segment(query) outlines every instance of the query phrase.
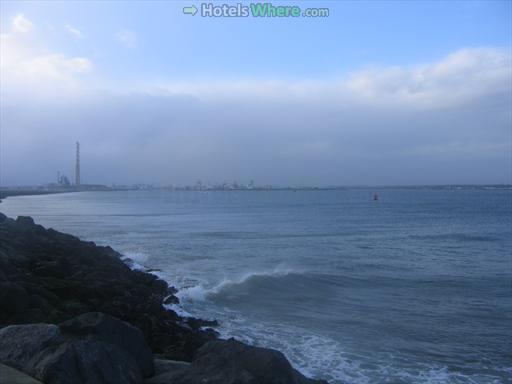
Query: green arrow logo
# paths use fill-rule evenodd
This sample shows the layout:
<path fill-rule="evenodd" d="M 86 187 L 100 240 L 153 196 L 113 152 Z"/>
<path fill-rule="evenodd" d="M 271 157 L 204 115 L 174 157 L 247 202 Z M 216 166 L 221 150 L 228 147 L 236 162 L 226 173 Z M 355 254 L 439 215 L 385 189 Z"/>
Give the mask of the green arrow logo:
<path fill-rule="evenodd" d="M 198 11 L 198 10 L 195 5 L 193 5 L 189 7 L 184 7 L 183 9 L 183 13 L 186 14 L 191 14 L 193 17 Z"/>

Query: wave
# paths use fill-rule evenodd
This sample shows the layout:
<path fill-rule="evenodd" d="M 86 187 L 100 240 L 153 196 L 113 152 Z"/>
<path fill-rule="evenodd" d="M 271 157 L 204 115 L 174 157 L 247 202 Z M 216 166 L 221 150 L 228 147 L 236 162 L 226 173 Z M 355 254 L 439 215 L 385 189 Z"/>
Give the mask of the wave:
<path fill-rule="evenodd" d="M 493 372 L 487 367 L 482 367 L 479 373 L 458 371 L 441 364 L 421 362 L 409 359 L 407 355 L 392 355 L 387 352 L 377 352 L 371 356 L 350 352 L 343 346 L 341 341 L 326 335 L 318 334 L 290 325 L 263 322 L 255 323 L 247 320 L 240 316 L 233 316 L 229 319 L 225 319 L 218 330 L 223 338 L 233 337 L 249 344 L 279 350 L 284 353 L 294 367 L 306 376 L 324 379 L 333 384 L 351 383 L 356 384 L 394 383 L 441 384 L 471 384 L 480 383 L 499 384 L 507 382 L 503 377 L 510 377 L 510 368 L 500 367 L 492 367 Z"/>
<path fill-rule="evenodd" d="M 122 252 L 122 256 L 121 260 L 131 269 L 141 271 L 152 274 L 160 279 L 166 281 L 170 284 L 167 280 L 167 276 L 159 270 L 152 269 L 147 267 L 143 264 L 148 258 L 148 254 L 141 252 L 130 252 L 124 251 L 126 252 Z"/>
<path fill-rule="evenodd" d="M 303 274 L 303 272 L 291 269 L 282 269 L 278 268 L 272 271 L 256 272 L 249 272 L 236 279 L 225 279 L 213 287 L 206 287 L 201 284 L 190 287 L 181 288 L 176 295 L 181 301 L 205 301 L 208 297 L 219 294 L 228 289 L 245 284 L 259 278 L 266 277 L 277 278 L 294 274 Z"/>
<path fill-rule="evenodd" d="M 163 304 L 164 308 L 174 311 L 178 316 L 185 317 L 193 317 L 194 315 L 186 310 L 185 310 L 181 304 Z"/>
<path fill-rule="evenodd" d="M 123 254 L 124 258 L 123 256 L 121 259 L 130 269 L 135 270 L 143 271 L 147 271 L 147 268 L 138 262 L 133 259 L 133 258 Z"/>
<path fill-rule="evenodd" d="M 149 255 L 141 252 L 123 252 L 121 260 L 131 269 L 141 271 L 152 274 L 161 279 L 165 281 L 169 284 L 171 284 L 162 273 L 158 271 L 152 270 L 144 266 L 141 262 L 146 261 Z M 166 309 L 174 311 L 177 314 L 182 317 L 190 317 L 194 315 L 184 309 L 181 304 L 162 304 Z"/>
<path fill-rule="evenodd" d="M 414 235 L 411 235 L 411 238 L 421 240 L 433 240 L 461 242 L 463 243 L 470 242 L 492 242 L 500 239 L 495 236 L 480 234 L 456 233 L 442 233 L 440 234 Z"/>
<path fill-rule="evenodd" d="M 210 231 L 206 232 L 197 232 L 192 234 L 191 236 L 198 237 L 213 238 L 228 239 L 232 240 L 236 239 L 253 240 L 283 239 L 307 238 L 346 237 L 354 234 L 346 231 L 339 232 L 299 233 L 289 233 L 285 234 L 281 233 L 255 232 L 245 231 Z"/>
<path fill-rule="evenodd" d="M 147 261 L 148 257 L 148 254 L 143 252 L 135 251 L 123 251 L 122 254 L 125 258 L 125 259 L 129 259 L 135 262 L 140 265 Z"/>
<path fill-rule="evenodd" d="M 202 284 L 181 288 L 176 295 L 180 300 L 180 304 L 163 305 L 183 317 L 197 316 L 203 318 L 214 318 L 220 321 L 220 326 L 217 330 L 223 338 L 234 337 L 249 344 L 276 349 L 283 352 L 295 368 L 308 376 L 325 379 L 334 384 L 350 383 L 359 384 L 370 384 L 382 382 L 382 378 L 392 378 L 397 383 L 440 384 L 467 384 L 479 382 L 500 383 L 502 377 L 510 374 L 505 368 L 483 374 L 455 371 L 439 364 L 430 364 L 417 361 L 408 361 L 408 356 L 383 356 L 376 352 L 377 356 L 367 356 L 355 353 L 343 345 L 342 341 L 326 334 L 316 333 L 310 330 L 289 324 L 276 323 L 270 319 L 255 321 L 242 315 L 238 310 L 218 305 L 217 300 L 207 300 L 217 295 L 229 294 L 231 290 L 242 290 L 260 284 L 288 284 L 297 277 L 301 279 L 319 276 L 311 272 L 279 267 L 269 271 L 253 272 L 246 273 L 236 278 L 224 279 L 217 284 L 209 287 Z M 139 252 L 124 252 L 124 259 L 131 268 L 149 271 L 142 263 L 148 257 L 144 254 Z M 379 364 L 374 361 L 389 361 L 385 364 Z M 323 279 L 330 278 L 330 275 L 322 274 Z"/>

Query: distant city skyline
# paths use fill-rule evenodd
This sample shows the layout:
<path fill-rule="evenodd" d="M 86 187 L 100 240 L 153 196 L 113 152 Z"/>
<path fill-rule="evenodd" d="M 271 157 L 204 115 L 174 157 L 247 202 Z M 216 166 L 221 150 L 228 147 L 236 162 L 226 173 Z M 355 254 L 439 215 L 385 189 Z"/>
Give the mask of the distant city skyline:
<path fill-rule="evenodd" d="M 81 184 L 118 184 L 193 185 L 198 180 L 217 182 L 254 179 L 261 185 L 297 185 L 306 186 L 351 185 L 499 184 L 512 182 L 512 1 L 405 2 L 333 1 L 300 2 L 301 6 L 329 7 L 328 18 L 205 18 L 183 14 L 183 8 L 195 2 L 93 2 L 6 1 L 0 3 L 0 185 L 42 185 L 54 180 L 57 169 L 74 180 L 75 141 L 81 142 Z"/>

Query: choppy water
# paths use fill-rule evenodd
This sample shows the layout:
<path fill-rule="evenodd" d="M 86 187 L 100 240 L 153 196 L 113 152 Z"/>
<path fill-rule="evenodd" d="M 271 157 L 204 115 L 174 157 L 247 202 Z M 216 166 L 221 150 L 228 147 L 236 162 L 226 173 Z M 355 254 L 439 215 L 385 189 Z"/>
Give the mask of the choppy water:
<path fill-rule="evenodd" d="M 147 267 L 161 269 L 163 277 L 181 289 L 182 311 L 222 321 L 221 334 L 280 349 L 303 373 L 341 383 L 512 383 L 512 191 L 482 190 L 382 189 L 379 201 L 372 201 L 373 190 L 355 189 L 346 191 L 134 192 L 87 192 L 57 195 L 12 197 L 0 204 L 0 210 L 9 216 L 32 215 L 38 222 L 101 244 L 108 244 Z"/>

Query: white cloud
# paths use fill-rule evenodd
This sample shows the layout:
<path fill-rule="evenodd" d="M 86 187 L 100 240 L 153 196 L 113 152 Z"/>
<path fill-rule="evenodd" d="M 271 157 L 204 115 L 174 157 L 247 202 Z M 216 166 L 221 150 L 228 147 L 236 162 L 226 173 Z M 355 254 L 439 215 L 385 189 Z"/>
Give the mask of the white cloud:
<path fill-rule="evenodd" d="M 128 48 L 132 48 L 135 47 L 138 41 L 138 38 L 136 33 L 130 30 L 125 29 L 125 30 L 118 31 L 116 35 L 116 39 L 124 46 Z"/>
<path fill-rule="evenodd" d="M 68 24 L 65 27 L 68 32 L 73 36 L 76 38 L 81 39 L 85 38 L 84 34 L 78 29 Z"/>
<path fill-rule="evenodd" d="M 79 76 L 92 71 L 93 63 L 87 57 L 73 57 L 60 52 L 51 52 L 38 42 L 37 35 L 27 39 L 24 35 L 33 25 L 21 15 L 17 15 L 13 20 L 11 32 L 0 35 L 0 60 L 2 91 L 11 90 L 18 92 L 29 88 L 31 92 L 38 90 L 55 92 L 69 86 L 76 86 L 79 81 Z"/>
<path fill-rule="evenodd" d="M 12 23 L 13 30 L 16 32 L 25 33 L 31 32 L 33 28 L 33 25 L 31 21 L 26 18 L 23 14 L 19 14 L 13 18 Z"/>
<path fill-rule="evenodd" d="M 399 104 L 423 107 L 442 107 L 460 103 L 474 98 L 492 93 L 508 91 L 510 83 L 512 63 L 510 53 L 503 49 L 491 48 L 474 48 L 455 51 L 437 62 L 410 68 L 398 66 L 394 67 L 369 69 L 353 73 L 346 83 L 347 89 L 360 100 L 387 105 L 392 104 Z"/>
<path fill-rule="evenodd" d="M 205 100 L 209 100 L 249 98 L 262 100 L 287 101 L 303 101 L 311 104 L 328 102 L 343 105 L 358 105 L 382 108 L 404 108 L 431 109 L 451 107 L 493 94 L 510 92 L 510 85 L 512 81 L 512 59 L 509 51 L 497 48 L 473 48 L 458 50 L 435 62 L 411 67 L 400 66 L 373 68 L 352 72 L 344 79 L 331 79 L 327 81 L 257 81 L 177 82 L 153 86 L 148 92 L 155 94 L 189 95 Z"/>
<path fill-rule="evenodd" d="M 71 75 L 89 72 L 92 68 L 92 64 L 87 58 L 81 57 L 73 57 L 71 58 L 61 54 L 50 54 L 52 55 L 40 56 L 29 59 L 19 63 L 19 68 L 20 74 L 27 75 L 39 79 L 49 79 L 68 80 Z"/>

